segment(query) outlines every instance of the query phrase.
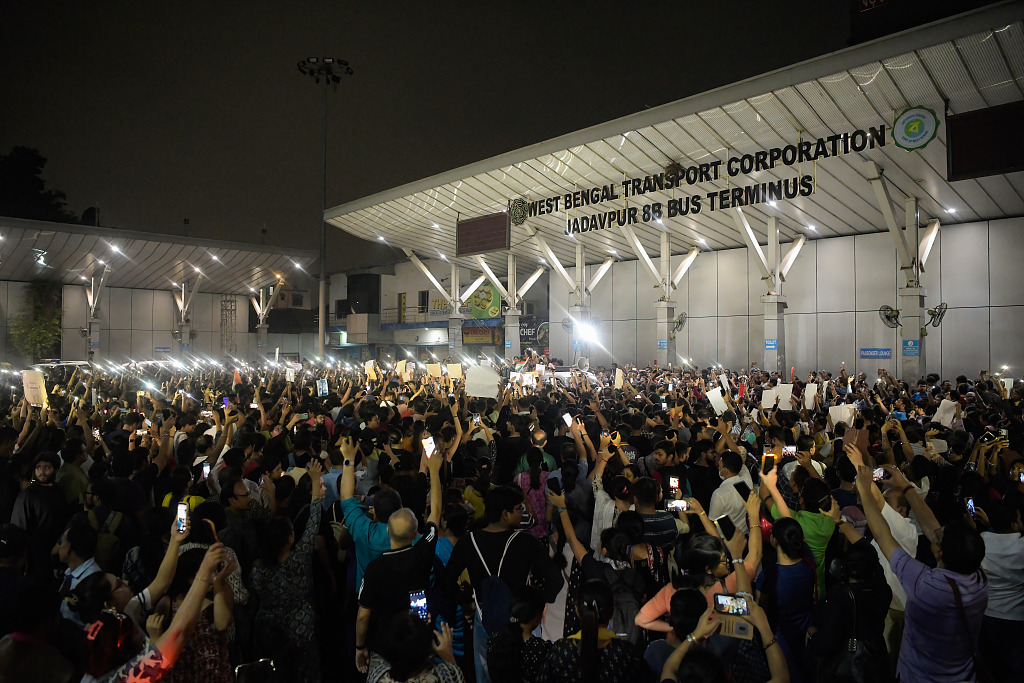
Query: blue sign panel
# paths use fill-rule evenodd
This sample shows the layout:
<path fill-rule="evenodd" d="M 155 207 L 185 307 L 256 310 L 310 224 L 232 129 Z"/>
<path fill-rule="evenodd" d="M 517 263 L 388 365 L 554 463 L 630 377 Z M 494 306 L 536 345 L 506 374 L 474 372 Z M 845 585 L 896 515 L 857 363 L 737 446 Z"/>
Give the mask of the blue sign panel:
<path fill-rule="evenodd" d="M 168 353 L 171 351 L 171 347 L 159 346 L 154 348 L 154 352 L 157 353 Z"/>
<path fill-rule="evenodd" d="M 920 344 L 919 340 L 903 340 L 902 345 L 902 355 L 905 357 L 920 357 Z"/>
<path fill-rule="evenodd" d="M 859 357 L 862 359 L 892 359 L 892 348 L 860 348 L 860 352 Z"/>
<path fill-rule="evenodd" d="M 668 347 L 666 338 L 661 340 L 658 340 L 657 348 L 660 349 L 667 349 Z"/>
<path fill-rule="evenodd" d="M 765 338 L 765 350 L 777 350 L 777 339 L 769 339 Z"/>
<path fill-rule="evenodd" d="M 506 340 L 505 343 L 505 348 L 510 348 L 512 347 L 512 343 L 511 340 Z"/>

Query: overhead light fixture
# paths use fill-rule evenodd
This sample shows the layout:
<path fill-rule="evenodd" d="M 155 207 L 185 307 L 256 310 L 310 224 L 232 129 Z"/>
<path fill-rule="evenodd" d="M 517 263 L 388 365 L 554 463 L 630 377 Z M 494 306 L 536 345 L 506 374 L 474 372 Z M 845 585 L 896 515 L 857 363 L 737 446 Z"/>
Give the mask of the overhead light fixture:
<path fill-rule="evenodd" d="M 432 223 L 432 227 L 436 229 L 438 229 L 441 227 L 436 223 Z"/>
<path fill-rule="evenodd" d="M 949 214 L 954 214 L 958 211 L 954 208 L 946 208 L 945 211 Z"/>
<path fill-rule="evenodd" d="M 212 259 L 215 261 L 219 261 L 219 258 L 215 255 L 211 254 Z"/>
<path fill-rule="evenodd" d="M 813 232 L 817 232 L 817 230 L 815 226 L 813 225 L 809 225 L 807 226 L 808 230 L 809 230 Z"/>
<path fill-rule="evenodd" d="M 777 202 L 773 200 L 770 200 L 769 203 L 770 206 L 774 208 L 775 207 L 777 206 Z"/>
<path fill-rule="evenodd" d="M 115 252 L 116 253 L 121 253 L 120 249 L 117 246 L 111 245 L 111 250 Z"/>
<path fill-rule="evenodd" d="M 201 273 L 200 269 L 198 267 L 194 267 L 195 272 L 197 273 Z"/>

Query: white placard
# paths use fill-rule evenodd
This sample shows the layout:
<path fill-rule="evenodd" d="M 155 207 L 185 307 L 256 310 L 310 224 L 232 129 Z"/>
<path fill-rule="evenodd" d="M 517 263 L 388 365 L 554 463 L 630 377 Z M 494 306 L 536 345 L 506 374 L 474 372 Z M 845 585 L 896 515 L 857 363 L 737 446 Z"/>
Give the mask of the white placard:
<path fill-rule="evenodd" d="M 718 416 L 722 415 L 728 408 L 722 394 L 722 390 L 718 387 L 715 387 L 707 392 L 707 396 Z"/>
<path fill-rule="evenodd" d="M 829 410 L 829 414 L 832 420 L 833 425 L 843 422 L 852 429 L 856 413 L 856 407 L 851 404 L 843 404 L 836 406 L 830 406 Z"/>
<path fill-rule="evenodd" d="M 45 379 L 41 372 L 32 370 L 22 370 L 24 396 L 30 405 L 40 407 L 47 405 L 47 401 Z"/>
<path fill-rule="evenodd" d="M 466 369 L 465 380 L 465 391 L 468 396 L 480 398 L 498 398 L 501 377 L 493 368 L 486 366 L 472 366 Z"/>
<path fill-rule="evenodd" d="M 775 389 L 766 389 L 762 391 L 761 407 L 765 409 L 769 409 L 774 407 L 777 394 Z"/>
<path fill-rule="evenodd" d="M 374 366 L 374 360 L 364 362 L 364 370 L 367 376 L 368 380 L 377 380 L 377 375 Z"/>
<path fill-rule="evenodd" d="M 792 400 L 793 388 L 793 384 L 779 384 L 775 389 L 775 393 L 779 400 L 779 404 L 780 410 L 793 410 Z"/>
<path fill-rule="evenodd" d="M 427 366 L 428 376 L 438 378 L 442 377 L 441 364 L 437 363 L 428 363 Z"/>
<path fill-rule="evenodd" d="M 722 391 L 726 394 L 731 394 L 731 390 L 726 372 L 721 372 L 718 376 L 719 381 L 722 387 Z"/>
<path fill-rule="evenodd" d="M 456 363 L 454 364 L 447 364 L 446 367 L 448 376 L 452 379 L 461 379 L 463 376 L 462 368 L 461 364 Z"/>
<path fill-rule="evenodd" d="M 319 379 L 316 381 L 317 387 L 317 392 L 319 397 L 326 397 L 328 394 L 328 383 L 327 379 Z"/>
<path fill-rule="evenodd" d="M 946 440 L 933 438 L 928 441 L 935 449 L 936 453 L 943 454 L 948 451 L 948 444 Z"/>
<path fill-rule="evenodd" d="M 956 403 L 947 399 L 943 399 L 936 411 L 933 420 L 939 423 L 946 427 L 950 426 L 955 416 Z"/>
<path fill-rule="evenodd" d="M 818 384 L 814 383 L 809 383 L 805 385 L 804 396 L 804 407 L 809 410 L 813 410 L 815 406 L 815 399 L 818 389 Z"/>
<path fill-rule="evenodd" d="M 276 347 L 275 349 L 275 353 L 274 358 L 275 363 L 279 362 L 280 351 L 280 347 Z"/>
<path fill-rule="evenodd" d="M 616 368 L 615 379 L 615 385 L 614 385 L 616 389 L 620 389 L 623 387 L 624 379 L 624 374 L 620 368 Z"/>
<path fill-rule="evenodd" d="M 408 361 L 404 359 L 396 362 L 396 371 L 400 377 L 404 378 Z"/>
<path fill-rule="evenodd" d="M 295 370 L 290 368 L 285 369 L 286 377 L 286 382 L 294 382 L 295 378 Z"/>
<path fill-rule="evenodd" d="M 1002 381 L 1007 393 L 1008 398 L 1010 394 L 1014 387 L 1014 378 L 1003 378 Z"/>

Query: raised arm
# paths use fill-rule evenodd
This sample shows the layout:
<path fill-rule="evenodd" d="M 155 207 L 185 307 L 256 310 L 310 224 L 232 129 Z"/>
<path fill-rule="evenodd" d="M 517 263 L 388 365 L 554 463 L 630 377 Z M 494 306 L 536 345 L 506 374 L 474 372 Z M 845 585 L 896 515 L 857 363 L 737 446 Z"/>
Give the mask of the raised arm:
<path fill-rule="evenodd" d="M 777 486 L 778 470 L 778 466 L 772 468 L 769 472 L 761 474 L 761 480 L 762 488 L 767 488 L 778 511 L 780 517 L 792 517 L 792 514 L 785 501 L 780 494 Z"/>
<path fill-rule="evenodd" d="M 582 562 L 583 558 L 588 554 L 586 549 L 576 536 L 566 505 L 564 494 L 555 494 L 549 491 L 547 493 L 547 500 L 558 512 L 561 523 L 562 530 L 577 562 Z"/>

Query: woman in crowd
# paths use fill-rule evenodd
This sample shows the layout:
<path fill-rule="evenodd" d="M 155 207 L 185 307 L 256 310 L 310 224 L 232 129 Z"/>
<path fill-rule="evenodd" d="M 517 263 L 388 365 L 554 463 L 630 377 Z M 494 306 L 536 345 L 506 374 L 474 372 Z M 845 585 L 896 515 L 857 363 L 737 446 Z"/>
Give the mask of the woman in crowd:
<path fill-rule="evenodd" d="M 510 607 L 510 621 L 506 628 L 492 635 L 488 642 L 487 654 L 488 668 L 493 683 L 530 683 L 536 681 L 551 646 L 550 642 L 533 635 L 534 630 L 540 625 L 545 605 L 543 596 L 536 588 L 525 586 L 513 591 Z"/>
<path fill-rule="evenodd" d="M 811 625 L 812 610 L 816 599 L 817 574 L 809 550 L 805 542 L 801 525 L 793 518 L 785 517 L 774 521 L 770 541 L 777 554 L 777 563 L 768 567 L 759 584 L 762 603 L 775 625 L 775 634 L 786 658 L 791 678 L 794 682 L 813 681 L 811 662 L 805 647 L 807 632 Z"/>
<path fill-rule="evenodd" d="M 312 461 L 308 469 L 312 484 L 312 500 L 306 525 L 297 540 L 289 518 L 276 517 L 265 524 L 260 540 L 260 558 L 255 562 L 251 575 L 251 584 L 261 603 L 256 618 L 256 639 L 263 652 L 274 655 L 275 660 L 291 681 L 320 681 L 320 671 L 313 605 L 311 559 L 322 513 L 320 501 L 322 494 L 321 476 L 323 471 L 318 461 Z"/>
<path fill-rule="evenodd" d="M 531 515 L 535 521 L 534 525 L 527 531 L 539 539 L 544 539 L 547 535 L 547 526 L 544 522 L 545 518 L 546 503 L 545 496 L 549 473 L 542 470 L 543 454 L 539 448 L 533 447 L 527 453 L 526 457 L 528 466 L 528 470 L 516 476 L 515 483 L 524 491 L 524 500 Z"/>
<path fill-rule="evenodd" d="M 537 679 L 538 683 L 573 683 L 578 682 L 621 683 L 640 682 L 646 680 L 646 667 L 632 644 L 618 638 L 616 634 L 603 625 L 611 621 L 614 615 L 614 598 L 612 589 L 605 581 L 591 580 L 581 583 L 576 604 L 576 608 L 581 626 L 579 631 L 554 643 L 548 652 Z"/>

